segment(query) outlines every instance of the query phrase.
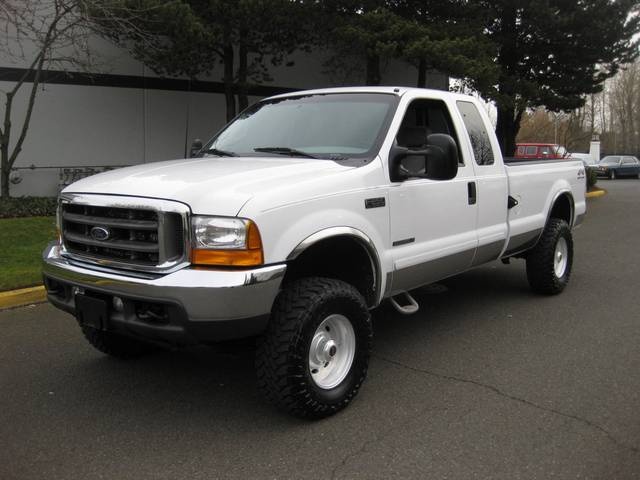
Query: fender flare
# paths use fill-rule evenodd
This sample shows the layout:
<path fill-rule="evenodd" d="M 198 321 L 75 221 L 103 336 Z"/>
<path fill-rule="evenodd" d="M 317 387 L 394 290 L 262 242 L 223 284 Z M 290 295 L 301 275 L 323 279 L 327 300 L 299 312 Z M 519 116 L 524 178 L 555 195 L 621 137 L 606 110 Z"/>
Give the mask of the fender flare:
<path fill-rule="evenodd" d="M 575 200 L 572 193 L 570 189 L 563 189 L 557 192 L 550 203 L 546 221 L 545 226 L 547 225 L 551 217 L 551 213 L 559 198 L 565 195 L 569 198 L 570 206 L 570 216 L 569 225 L 572 229 L 575 218 Z"/>
<path fill-rule="evenodd" d="M 332 238 L 343 237 L 349 237 L 355 240 L 365 249 L 370 261 L 374 279 L 374 304 L 369 307 L 376 307 L 381 302 L 382 270 L 379 254 L 371 238 L 361 231 L 351 227 L 341 226 L 327 228 L 314 233 L 302 240 L 291 252 L 287 257 L 287 262 L 294 260 L 310 247 L 321 241 Z"/>

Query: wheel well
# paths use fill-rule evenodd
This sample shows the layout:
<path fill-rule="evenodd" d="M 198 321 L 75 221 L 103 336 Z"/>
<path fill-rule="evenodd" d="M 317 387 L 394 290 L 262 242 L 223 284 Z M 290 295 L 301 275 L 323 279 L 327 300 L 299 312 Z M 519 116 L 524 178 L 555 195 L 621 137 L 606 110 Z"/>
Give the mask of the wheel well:
<path fill-rule="evenodd" d="M 564 193 L 559 196 L 555 201 L 553 205 L 550 213 L 549 218 L 555 218 L 564 220 L 571 226 L 573 215 L 573 202 L 571 197 L 568 193 Z"/>
<path fill-rule="evenodd" d="M 307 248 L 297 257 L 289 262 L 283 283 L 286 284 L 300 278 L 315 276 L 331 278 L 344 281 L 354 286 L 363 296 L 368 306 L 374 306 L 377 301 L 376 281 L 377 267 L 374 259 L 365 246 L 356 238 L 344 235 L 321 240 Z"/>

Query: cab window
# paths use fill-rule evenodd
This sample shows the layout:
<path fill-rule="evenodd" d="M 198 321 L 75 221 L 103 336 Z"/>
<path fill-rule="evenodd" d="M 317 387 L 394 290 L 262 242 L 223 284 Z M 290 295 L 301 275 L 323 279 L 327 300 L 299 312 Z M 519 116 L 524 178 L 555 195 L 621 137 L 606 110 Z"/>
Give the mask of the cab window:
<path fill-rule="evenodd" d="M 457 105 L 470 138 L 475 160 L 478 165 L 483 166 L 493 165 L 495 160 L 489 134 L 477 108 L 473 103 L 465 101 L 458 101 Z"/>

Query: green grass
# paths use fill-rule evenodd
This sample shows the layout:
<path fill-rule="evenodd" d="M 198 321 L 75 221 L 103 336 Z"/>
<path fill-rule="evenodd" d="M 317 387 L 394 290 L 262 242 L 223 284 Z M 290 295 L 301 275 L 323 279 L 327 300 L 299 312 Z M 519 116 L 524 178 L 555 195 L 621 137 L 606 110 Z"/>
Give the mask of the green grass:
<path fill-rule="evenodd" d="M 0 219 L 0 291 L 32 286 L 41 284 L 41 254 L 47 244 L 56 237 L 55 217 L 32 217 L 24 218 Z"/>

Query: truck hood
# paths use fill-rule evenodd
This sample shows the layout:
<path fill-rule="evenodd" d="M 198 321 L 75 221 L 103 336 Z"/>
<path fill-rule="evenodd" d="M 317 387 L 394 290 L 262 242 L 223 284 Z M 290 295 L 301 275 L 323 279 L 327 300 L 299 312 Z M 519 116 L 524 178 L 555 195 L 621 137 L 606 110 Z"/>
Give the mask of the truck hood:
<path fill-rule="evenodd" d="M 168 199 L 182 202 L 190 206 L 193 213 L 232 216 L 237 215 L 243 205 L 255 195 L 267 191 L 352 169 L 353 167 L 342 165 L 335 161 L 325 160 L 267 157 L 206 157 L 153 163 L 123 168 L 106 172 L 77 181 L 63 190 L 63 193 L 87 193 L 121 195 Z"/>

